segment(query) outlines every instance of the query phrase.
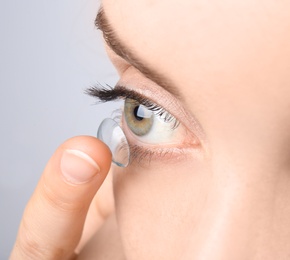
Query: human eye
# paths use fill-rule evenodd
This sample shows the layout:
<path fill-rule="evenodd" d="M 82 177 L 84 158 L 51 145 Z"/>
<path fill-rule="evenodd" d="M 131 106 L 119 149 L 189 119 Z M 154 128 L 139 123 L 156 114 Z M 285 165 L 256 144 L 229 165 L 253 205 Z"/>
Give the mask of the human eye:
<path fill-rule="evenodd" d="M 147 97 L 136 91 L 123 86 L 117 86 L 114 88 L 105 88 L 98 86 L 87 90 L 88 94 L 98 98 L 99 100 L 104 102 L 123 99 L 123 104 L 121 111 L 120 124 L 125 134 L 129 144 L 131 153 L 131 163 L 138 162 L 156 161 L 165 160 L 171 162 L 173 158 L 180 159 L 186 157 L 188 149 L 192 148 L 196 149 L 199 144 L 198 139 L 174 116 L 164 108 Z"/>
<path fill-rule="evenodd" d="M 138 98 L 130 98 L 126 97 L 124 102 L 123 113 L 123 120 L 122 122 L 123 128 L 127 128 L 135 138 L 139 140 L 140 143 L 146 143 L 147 145 L 172 144 L 178 142 L 177 134 L 180 130 L 180 125 L 178 120 L 166 110 L 160 106 L 154 103 L 150 100 L 144 97 Z"/>

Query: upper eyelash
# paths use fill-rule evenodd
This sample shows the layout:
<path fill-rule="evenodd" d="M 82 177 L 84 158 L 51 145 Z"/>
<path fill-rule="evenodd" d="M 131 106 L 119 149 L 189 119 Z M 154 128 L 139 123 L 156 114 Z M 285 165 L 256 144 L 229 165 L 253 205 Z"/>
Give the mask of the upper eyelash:
<path fill-rule="evenodd" d="M 94 97 L 98 98 L 100 102 L 105 102 L 117 100 L 121 98 L 125 99 L 126 98 L 135 100 L 150 110 L 154 112 L 154 114 L 158 115 L 163 118 L 164 121 L 170 123 L 168 122 L 173 122 L 173 126 L 172 128 L 174 129 L 178 127 L 180 123 L 179 122 L 176 118 L 163 108 L 137 92 L 130 90 L 125 87 L 118 85 L 114 88 L 113 88 L 107 84 L 106 83 L 106 87 L 105 87 L 100 84 L 97 85 L 89 88 L 84 92 L 87 94 Z"/>

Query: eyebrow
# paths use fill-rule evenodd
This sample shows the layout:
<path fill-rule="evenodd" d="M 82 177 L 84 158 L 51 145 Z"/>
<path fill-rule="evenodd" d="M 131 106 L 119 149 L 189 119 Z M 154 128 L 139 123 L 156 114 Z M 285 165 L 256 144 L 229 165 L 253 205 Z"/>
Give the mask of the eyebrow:
<path fill-rule="evenodd" d="M 102 31 L 103 37 L 105 41 L 112 51 L 125 60 L 137 69 L 146 77 L 165 89 L 177 98 L 181 99 L 180 93 L 176 87 L 170 82 L 161 74 L 145 65 L 139 58 L 135 56 L 129 48 L 118 38 L 116 33 L 109 22 L 106 16 L 102 7 L 100 7 L 97 16 L 95 20 L 95 25 L 98 29 Z"/>

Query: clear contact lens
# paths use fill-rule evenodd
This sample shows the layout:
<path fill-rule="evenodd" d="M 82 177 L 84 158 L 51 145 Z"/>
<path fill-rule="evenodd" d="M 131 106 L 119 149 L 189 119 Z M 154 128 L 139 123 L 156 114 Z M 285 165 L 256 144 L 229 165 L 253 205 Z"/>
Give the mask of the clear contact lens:
<path fill-rule="evenodd" d="M 108 146 L 112 153 L 112 160 L 117 166 L 124 167 L 128 166 L 130 158 L 130 151 L 128 142 L 125 135 L 123 131 L 117 122 L 112 119 L 108 118 L 107 118 L 103 120 L 98 129 L 97 137 L 102 141 Z"/>

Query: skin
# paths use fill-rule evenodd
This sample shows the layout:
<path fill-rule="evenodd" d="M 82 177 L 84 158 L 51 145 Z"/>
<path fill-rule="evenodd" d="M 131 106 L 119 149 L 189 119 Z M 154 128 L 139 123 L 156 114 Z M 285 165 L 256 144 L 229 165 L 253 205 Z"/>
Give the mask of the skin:
<path fill-rule="evenodd" d="M 125 169 L 112 167 L 115 211 L 79 256 L 80 260 L 93 257 L 110 256 L 104 259 L 289 259 L 290 255 L 290 119 L 290 34 L 290 2 L 269 0 L 261 2 L 253 1 L 194 1 L 104 0 L 102 4 L 106 16 L 119 39 L 147 66 L 163 75 L 180 93 L 180 98 L 173 97 L 197 123 L 199 127 L 188 128 L 189 135 L 196 137 L 188 141 L 192 146 L 185 151 L 186 156 L 180 157 L 174 155 L 166 161 L 153 157 L 150 163 L 133 163 Z M 120 76 L 120 82 L 154 100 L 154 96 L 144 86 L 168 96 L 168 92 L 147 78 L 107 47 L 108 53 Z M 57 238 L 51 248 L 58 248 L 57 244 L 66 233 L 65 225 L 76 223 L 82 226 L 85 219 L 77 220 L 64 214 L 68 221 L 59 225 L 59 230 L 51 231 L 50 238 Z M 45 206 L 40 208 L 37 199 L 31 200 L 23 219 L 29 222 L 28 215 L 32 214 L 40 224 L 44 221 L 39 213 L 47 211 Z M 26 244 L 22 226 L 12 255 L 25 255 L 31 246 L 17 247 L 19 243 Z M 45 229 L 32 227 L 36 242 L 40 246 L 48 242 L 41 236 Z M 61 246 L 66 256 L 71 256 L 77 241 L 72 242 L 69 237 L 70 244 Z M 99 185 L 78 186 L 74 191 L 85 189 L 94 193 Z M 93 196 L 83 195 L 80 190 L 80 198 L 84 198 L 88 205 L 81 212 L 85 215 Z M 94 140 L 95 150 L 102 154 L 106 148 Z M 94 159 L 105 168 L 109 168 L 102 158 Z M 53 201 L 65 196 L 56 192 Z M 80 230 L 75 230 L 74 236 L 80 238 Z M 111 210 L 109 205 L 105 210 L 108 216 Z M 180 118 L 180 123 L 186 126 L 185 119 Z M 180 111 L 174 111 L 174 116 L 179 117 Z M 51 223 L 58 223 L 59 219 L 52 219 Z M 115 248 L 117 255 L 109 255 Z M 92 147 L 92 143 L 87 142 L 87 147 Z M 67 194 L 72 191 L 64 189 Z M 108 151 L 104 156 L 110 156 Z M 97 156 L 92 152 L 91 157 Z M 40 195 L 36 192 L 35 198 Z"/>

